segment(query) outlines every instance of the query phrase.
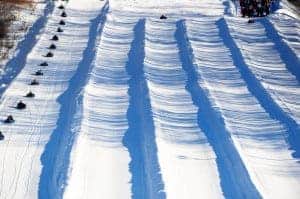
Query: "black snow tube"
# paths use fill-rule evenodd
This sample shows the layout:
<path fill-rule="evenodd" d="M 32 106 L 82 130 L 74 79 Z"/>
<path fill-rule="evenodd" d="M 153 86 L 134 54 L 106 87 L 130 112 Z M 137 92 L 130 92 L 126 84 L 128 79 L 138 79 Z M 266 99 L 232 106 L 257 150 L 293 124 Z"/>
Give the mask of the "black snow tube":
<path fill-rule="evenodd" d="M 35 94 L 30 91 L 30 92 L 27 93 L 25 97 L 31 98 L 35 97 Z"/>
<path fill-rule="evenodd" d="M 59 25 L 65 25 L 66 24 L 64 20 L 61 20 L 59 23 Z"/>
<path fill-rule="evenodd" d="M 31 81 L 30 85 L 39 85 L 39 82 L 38 81 L 34 79 L 34 80 Z"/>
<path fill-rule="evenodd" d="M 26 104 L 21 101 L 17 104 L 17 107 L 16 108 L 20 110 L 25 109 L 26 109 Z"/>
<path fill-rule="evenodd" d="M 3 141 L 5 137 L 1 131 L 0 132 L 0 142 L 2 139 Z"/>
<path fill-rule="evenodd" d="M 60 40 L 59 39 L 57 35 L 54 35 L 51 40 L 56 41 Z"/>
<path fill-rule="evenodd" d="M 42 66 L 48 66 L 48 63 L 47 62 L 43 62 L 39 65 Z"/>
<path fill-rule="evenodd" d="M 12 123 L 16 120 L 14 120 L 12 115 L 9 115 L 5 121 L 4 119 L 4 123 Z"/>

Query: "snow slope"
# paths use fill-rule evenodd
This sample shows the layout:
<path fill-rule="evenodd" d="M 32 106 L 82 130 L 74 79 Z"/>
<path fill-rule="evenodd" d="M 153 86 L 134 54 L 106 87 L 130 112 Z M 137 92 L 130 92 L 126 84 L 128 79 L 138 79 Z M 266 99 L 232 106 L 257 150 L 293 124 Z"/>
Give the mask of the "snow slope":
<path fill-rule="evenodd" d="M 129 76 L 126 72 L 125 66 L 128 59 L 127 54 L 130 48 L 130 44 L 133 39 L 133 30 L 136 20 L 129 17 L 125 18 L 109 14 L 106 20 L 97 50 L 97 54 L 90 79 L 84 91 L 83 110 L 83 118 L 77 143 L 72 153 L 74 157 L 72 169 L 67 189 L 65 194 L 65 198 L 92 198 L 96 195 L 106 198 L 130 198 L 130 186 L 129 182 L 131 176 L 128 167 L 130 160 L 129 154 L 126 149 L 122 144 L 122 138 L 128 128 L 128 122 L 126 116 L 129 103 L 129 98 L 127 93 Z M 114 191 L 117 186 L 119 191 Z"/>
<path fill-rule="evenodd" d="M 6 90 L 0 101 L 0 117 L 4 119 L 11 113 L 16 120 L 14 124 L 0 124 L 0 129 L 6 137 L 4 141 L 0 141 L 0 198 L 132 198 L 137 199 L 190 198 L 298 198 L 300 191 L 300 136 L 299 37 L 299 20 L 279 13 L 260 19 L 251 24 L 233 13 L 234 4 L 227 0 L 170 0 L 160 1 L 112 0 L 108 1 L 88 0 L 71 0 L 67 3 L 58 1 L 55 6 L 65 3 L 67 16 L 63 34 L 59 33 L 59 40 L 53 58 L 42 57 L 49 51 L 47 47 L 53 42 L 49 40 L 56 31 L 61 11 L 56 8 L 48 20 L 44 30 L 28 57 L 24 68 Z M 27 84 L 35 77 L 31 74 L 41 68 L 45 74 L 37 78 L 41 84 L 33 87 Z M 22 111 L 13 108 L 21 98 L 29 107 Z M 31 89 L 37 96 L 31 99 L 21 97 Z M 46 68 L 38 65 L 45 60 L 50 64 Z M 166 14 L 167 20 L 158 19 L 162 13 Z"/>
<path fill-rule="evenodd" d="M 176 30 L 176 21 L 171 19 L 167 22 L 163 22 L 158 19 L 149 18 L 146 22 L 145 61 L 145 70 L 147 82 L 149 89 L 150 97 L 154 120 L 156 139 L 158 151 L 158 156 L 167 196 L 171 198 L 197 198 L 201 195 L 206 198 L 218 198 L 222 197 L 222 192 L 219 186 L 219 179 L 215 159 L 216 157 L 204 134 L 198 126 L 197 117 L 198 108 L 194 106 L 191 97 L 185 88 L 187 80 L 186 74 L 182 68 L 179 57 L 179 53 L 174 35 Z"/>
<path fill-rule="evenodd" d="M 95 18 L 104 3 L 95 2 L 91 11 L 80 8 L 73 8 L 71 3 L 66 11 L 69 15 L 63 28 L 64 32 L 59 34 L 59 41 L 55 42 L 57 46 L 53 58 L 45 58 L 44 56 L 48 51 L 47 47 L 53 42 L 50 40 L 55 33 L 58 26 L 61 11 L 56 9 L 48 21 L 45 31 L 40 37 L 34 48 L 30 53 L 27 59 L 25 67 L 9 87 L 1 99 L 1 109 L 0 116 L 3 120 L 7 115 L 12 114 L 16 120 L 14 124 L 1 124 L 1 130 L 6 135 L 6 139 L 0 144 L 1 179 L 0 198 L 37 198 L 39 189 L 39 182 L 47 183 L 39 194 L 41 198 L 57 198 L 60 187 L 59 183 L 55 180 L 43 180 L 44 169 L 55 163 L 56 154 L 54 152 L 57 145 L 52 148 L 51 156 L 45 154 L 46 147 L 53 137 L 51 134 L 55 128 L 59 115 L 60 105 L 56 99 L 67 89 L 70 78 L 74 75 L 78 64 L 81 59 L 82 53 L 87 44 L 89 25 L 89 20 Z M 40 68 L 44 71 L 44 76 L 37 78 L 41 83 L 37 86 L 29 86 L 30 81 L 35 78 L 32 74 Z M 23 100 L 29 107 L 25 110 L 21 111 L 14 108 L 19 100 Z M 31 89 L 37 96 L 33 99 L 26 99 L 23 97 Z M 38 65 L 44 61 L 48 61 L 49 66 L 44 68 Z M 53 174 L 51 171 L 47 171 L 46 178 L 50 179 Z"/>
<path fill-rule="evenodd" d="M 199 74 L 199 83 L 202 87 L 207 89 L 210 94 L 210 99 L 221 112 L 226 128 L 230 133 L 234 143 L 244 163 L 255 186 L 263 198 L 284 198 L 286 194 L 289 194 L 289 198 L 297 198 L 299 189 L 295 189 L 299 184 L 298 177 L 300 170 L 298 163 L 292 156 L 286 141 L 289 133 L 281 122 L 271 118 L 251 92 L 254 92 L 251 84 L 244 73 L 240 74 L 241 67 L 238 62 L 232 54 L 236 53 L 228 45 L 229 41 L 225 26 L 224 20 L 213 18 L 204 17 L 201 19 L 187 21 L 187 35 L 191 44 L 193 51 L 196 69 Z M 210 36 L 208 41 L 207 37 L 208 33 Z M 279 187 L 274 190 L 275 185 Z M 248 195 L 250 193 L 243 193 Z"/>

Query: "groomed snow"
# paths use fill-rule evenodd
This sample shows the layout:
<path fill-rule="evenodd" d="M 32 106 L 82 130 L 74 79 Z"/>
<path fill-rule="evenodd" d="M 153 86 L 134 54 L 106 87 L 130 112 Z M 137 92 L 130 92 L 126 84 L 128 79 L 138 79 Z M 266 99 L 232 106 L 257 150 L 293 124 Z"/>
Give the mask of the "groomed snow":
<path fill-rule="evenodd" d="M 240 49 L 249 68 L 267 91 L 272 98 L 285 112 L 289 116 L 299 125 L 300 123 L 300 94 L 298 77 L 292 74 L 288 67 L 299 67 L 294 63 L 290 63 L 293 65 L 287 65 L 282 58 L 280 49 L 278 49 L 272 39 L 268 37 L 262 22 L 258 21 L 256 23 L 249 26 L 244 20 L 233 18 L 225 18 L 232 36 Z"/>
<path fill-rule="evenodd" d="M 57 29 L 61 11 L 56 9 L 50 18 L 44 32 L 40 36 L 39 40 L 27 59 L 26 65 L 22 71 L 16 78 L 1 98 L 0 106 L 1 130 L 6 137 L 0 144 L 0 181 L 1 185 L 0 190 L 0 198 L 37 198 L 39 189 L 40 177 L 43 167 L 41 157 L 50 138 L 51 134 L 55 128 L 59 113 L 60 105 L 56 99 L 65 91 L 68 86 L 69 80 L 73 76 L 78 64 L 81 59 L 82 53 L 87 44 L 89 25 L 89 21 L 97 15 L 103 4 L 95 1 L 95 5 L 93 10 L 77 9 L 73 9 L 72 6 L 66 10 L 69 16 L 66 20 L 66 26 L 62 27 L 65 32 L 58 34 L 60 42 L 54 42 L 57 46 L 57 50 L 53 51 L 55 57 L 51 58 L 43 57 L 49 50 L 46 48 L 54 41 L 50 41 Z M 23 100 L 27 105 L 27 109 L 18 111 L 15 107 L 19 100 Z M 16 121 L 12 124 L 4 124 L 3 121 L 11 113 Z M 30 89 L 37 95 L 34 99 L 23 98 Z M 44 191 L 52 191 L 58 188 L 55 181 L 47 186 L 50 189 Z M 41 84 L 37 86 L 30 86 L 29 84 L 35 77 Z M 38 69 L 42 69 L 44 76 L 36 77 L 33 75 Z M 49 67 L 42 67 L 38 65 L 44 61 L 48 61 Z M 58 197 L 57 193 L 52 192 L 52 198 Z M 55 163 L 51 160 L 45 164 Z M 57 187 L 54 189 L 50 186 Z M 69 4 L 72 5 L 72 0 Z"/>
<path fill-rule="evenodd" d="M 159 162 L 161 167 L 162 177 L 164 179 L 166 194 L 168 198 L 197 198 L 201 195 L 205 198 L 222 198 L 222 192 L 219 185 L 220 183 L 215 160 L 215 155 L 204 134 L 198 126 L 197 117 L 198 108 L 193 105 L 191 97 L 185 88 L 187 79 L 180 62 L 179 57 L 179 52 L 175 41 L 176 22 L 172 18 L 166 22 L 157 19 L 150 18 L 146 22 L 145 61 L 145 70 L 147 82 L 149 89 L 151 104 L 153 113 Z"/>
<path fill-rule="evenodd" d="M 79 134 L 78 140 L 73 150 L 73 157 L 70 175 L 67 189 L 64 198 L 92 198 L 97 195 L 103 198 L 130 198 L 131 193 L 130 188 L 130 183 L 131 175 L 129 171 L 128 165 L 130 161 L 129 153 L 122 143 L 122 139 L 128 128 L 128 124 L 126 116 L 129 103 L 128 88 L 127 82 L 129 77 L 124 66 L 128 60 L 127 54 L 133 39 L 133 29 L 137 19 L 129 17 L 121 17 L 117 15 L 108 14 L 105 25 L 101 34 L 100 41 L 97 47 L 97 54 L 90 79 L 84 91 L 83 112 L 83 119 Z"/>
<path fill-rule="evenodd" d="M 9 85 L 0 100 L 0 129 L 6 137 L 0 143 L 0 198 L 52 198 L 80 199 L 85 198 L 125 199 L 130 198 L 138 199 L 247 198 L 297 198 L 300 194 L 300 169 L 299 165 L 300 149 L 300 120 L 299 21 L 284 8 L 275 14 L 265 18 L 255 19 L 255 23 L 248 24 L 246 19 L 239 17 L 237 5 L 228 0 L 112 0 L 108 1 L 90 0 L 70 0 L 66 1 L 55 1 L 55 9 L 43 20 L 46 24 L 42 32 L 33 34 L 38 40 L 27 57 L 25 67 Z M 67 15 L 63 33 L 56 33 L 61 12 L 57 7 L 61 4 L 65 4 Z M 45 58 L 50 43 L 58 45 L 53 58 Z M 20 99 L 27 104 L 26 110 L 18 110 L 14 107 Z M 16 121 L 10 125 L 2 122 L 11 113 Z M 30 89 L 36 94 L 35 98 L 23 98 Z M 29 86 L 30 80 L 37 78 L 41 85 Z M 32 74 L 41 68 L 45 75 L 36 77 Z M 55 33 L 59 36 L 59 42 L 50 40 Z M 38 66 L 46 60 L 50 66 Z M 168 18 L 160 21 L 161 14 L 165 14 Z"/>
<path fill-rule="evenodd" d="M 293 151 L 290 150 L 287 142 L 288 132 L 282 123 L 271 118 L 248 89 L 246 84 L 239 72 L 239 67 L 234 66 L 231 54 L 236 53 L 225 47 L 224 41 L 226 39 L 221 32 L 225 31 L 218 21 L 219 19 L 206 17 L 206 18 L 187 21 L 187 35 L 190 40 L 195 59 L 196 68 L 200 77 L 199 85 L 209 91 L 211 100 L 222 113 L 226 127 L 231 134 L 233 141 L 237 148 L 246 166 L 252 180 L 263 198 L 283 198 L 287 196 L 290 198 L 297 198 L 299 193 L 300 182 L 299 178 L 300 170 L 298 163 L 292 156 Z M 253 86 L 248 83 L 248 87 Z M 209 41 L 207 38 L 209 34 Z"/>

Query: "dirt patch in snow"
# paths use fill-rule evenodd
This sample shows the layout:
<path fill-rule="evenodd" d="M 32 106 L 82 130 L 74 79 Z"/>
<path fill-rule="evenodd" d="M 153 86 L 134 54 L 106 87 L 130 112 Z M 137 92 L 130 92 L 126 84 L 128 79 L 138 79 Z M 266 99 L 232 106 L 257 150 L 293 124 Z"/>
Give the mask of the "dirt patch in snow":
<path fill-rule="evenodd" d="M 21 32 L 25 32 L 27 29 L 27 25 L 25 21 L 22 21 L 21 16 L 20 18 L 20 13 L 24 11 L 29 12 L 33 12 L 35 3 L 33 0 L 0 0 L 0 61 L 7 58 L 10 48 L 11 50 L 14 46 L 16 38 Z"/>

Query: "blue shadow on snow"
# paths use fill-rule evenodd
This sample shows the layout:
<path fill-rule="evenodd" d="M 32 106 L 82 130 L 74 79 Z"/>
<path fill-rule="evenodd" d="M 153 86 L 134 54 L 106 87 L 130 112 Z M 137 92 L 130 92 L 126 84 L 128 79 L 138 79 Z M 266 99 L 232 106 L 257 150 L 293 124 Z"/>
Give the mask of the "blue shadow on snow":
<path fill-rule="evenodd" d="M 29 53 L 30 53 L 37 42 L 37 36 L 45 26 L 47 19 L 48 15 L 53 12 L 54 8 L 54 4 L 52 1 L 48 1 L 46 7 L 45 7 L 43 15 L 36 20 L 36 21 L 28 31 L 25 37 L 17 46 L 18 53 L 7 63 L 5 67 L 7 71 L 6 72 L 1 78 L 0 80 L 1 84 L 6 84 L 6 87 L 2 88 L 0 88 L 0 98 L 2 95 L 8 87 L 9 84 L 11 83 L 24 67 L 26 64 L 27 57 Z"/>
<path fill-rule="evenodd" d="M 262 85 L 248 67 L 244 60 L 243 56 L 240 50 L 231 36 L 226 22 L 224 18 L 221 18 L 217 23 L 219 30 L 220 35 L 225 45 L 231 52 L 234 65 L 238 68 L 242 77 L 245 81 L 249 90 L 252 94 L 259 102 L 266 111 L 272 118 L 277 120 L 281 122 L 287 128 L 288 134 L 288 141 L 290 146 L 290 150 L 293 150 L 293 154 L 292 154 L 294 158 L 300 158 L 300 129 L 298 125 L 290 116 L 285 113 L 277 103 L 275 103 L 267 91 L 263 87 Z"/>
<path fill-rule="evenodd" d="M 287 69 L 295 76 L 298 81 L 298 82 L 300 86 L 300 61 L 298 58 L 296 53 L 284 42 L 282 38 L 267 17 L 262 19 L 258 21 L 264 26 L 267 36 L 270 40 L 274 42 L 275 46 L 279 53 L 282 60 L 285 64 Z"/>
<path fill-rule="evenodd" d="M 74 140 L 74 134 L 72 133 L 70 128 L 76 112 L 78 102 L 81 100 L 79 96 L 88 78 L 88 76 L 92 68 L 91 66 L 95 56 L 95 44 L 98 36 L 102 31 L 105 21 L 107 12 L 109 8 L 108 3 L 106 3 L 97 17 L 91 21 L 87 46 L 84 51 L 82 57 L 83 57 L 79 64 L 76 72 L 69 82 L 69 88 L 57 99 L 61 107 L 56 129 L 53 132 L 48 143 L 47 144 L 41 157 L 42 169 L 39 185 L 38 197 L 44 199 L 62 198 L 67 177 L 68 168 L 70 160 L 70 155 Z M 99 24 L 101 25 L 99 29 Z"/>
<path fill-rule="evenodd" d="M 151 108 L 147 86 L 143 70 L 143 64 L 145 56 L 144 48 L 145 32 L 145 20 L 140 20 L 134 29 L 134 37 L 129 54 L 128 53 L 129 60 L 126 64 L 126 70 L 130 77 L 128 93 L 130 97 L 130 102 L 127 113 L 128 123 L 129 127 L 123 139 L 123 144 L 127 147 L 130 154 L 131 160 L 129 165 L 132 176 L 132 199 L 162 199 L 166 198 L 164 190 L 164 185 L 161 177 L 157 154 L 157 149 L 155 141 L 154 123 Z"/>
<path fill-rule="evenodd" d="M 220 178 L 221 187 L 225 198 L 235 199 L 246 198 L 251 198 L 256 199 L 261 198 L 260 194 L 252 182 L 247 170 L 237 150 L 234 145 L 230 135 L 227 131 L 222 117 L 220 113 L 214 109 L 211 103 L 207 92 L 199 86 L 198 79 L 202 77 L 196 71 L 197 66 L 193 62 L 193 51 L 186 34 L 186 29 L 184 21 L 178 21 L 175 36 L 179 50 L 183 70 L 186 72 L 188 78 L 186 87 L 187 91 L 191 94 L 194 105 L 198 107 L 198 124 L 207 137 L 208 142 L 212 147 L 216 155 L 216 162 Z"/>

